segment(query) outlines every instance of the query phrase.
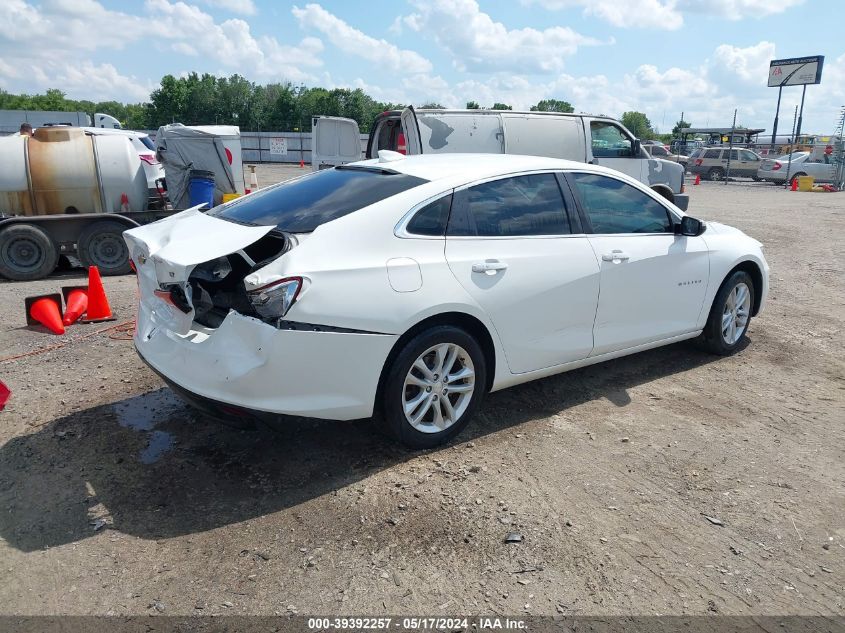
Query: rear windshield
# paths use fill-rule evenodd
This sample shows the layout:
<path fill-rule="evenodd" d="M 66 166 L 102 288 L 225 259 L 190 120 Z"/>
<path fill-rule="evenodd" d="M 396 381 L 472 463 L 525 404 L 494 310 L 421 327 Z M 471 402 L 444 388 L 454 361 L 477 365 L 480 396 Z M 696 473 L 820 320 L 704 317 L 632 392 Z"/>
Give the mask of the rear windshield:
<path fill-rule="evenodd" d="M 143 136 L 139 137 L 139 139 L 143 144 L 145 146 L 149 149 L 155 151 L 155 146 L 151 139 L 147 136 Z"/>
<path fill-rule="evenodd" d="M 207 214 L 239 223 L 253 225 L 274 225 L 281 230 L 293 233 L 307 233 L 326 223 L 427 182 L 420 178 L 386 170 L 361 167 L 342 166 L 325 170 L 260 191 L 241 198 L 227 205 L 214 208 Z"/>

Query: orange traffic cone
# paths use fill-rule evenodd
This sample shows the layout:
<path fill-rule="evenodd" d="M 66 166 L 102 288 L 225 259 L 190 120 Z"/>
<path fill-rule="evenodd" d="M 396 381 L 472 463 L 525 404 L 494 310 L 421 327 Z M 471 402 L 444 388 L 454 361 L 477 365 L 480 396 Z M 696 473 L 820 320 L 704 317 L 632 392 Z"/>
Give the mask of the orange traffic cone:
<path fill-rule="evenodd" d="M 695 180 L 693 184 L 696 185 L 700 185 L 701 181 L 701 179 L 700 174 L 696 174 Z"/>
<path fill-rule="evenodd" d="M 791 191 L 797 191 L 798 189 L 798 181 L 797 177 L 793 177 L 792 181 L 791 182 Z"/>
<path fill-rule="evenodd" d="M 42 325 L 51 331 L 56 334 L 63 334 L 65 330 L 62 320 L 61 308 L 62 304 L 62 298 L 59 293 L 24 298 L 25 302 L 27 324 L 31 326 L 36 325 Z"/>
<path fill-rule="evenodd" d="M 304 168 L 305 164 L 303 159 L 301 159 L 300 162 L 299 166 L 300 168 Z"/>
<path fill-rule="evenodd" d="M 86 323 L 109 321 L 115 320 L 110 307 L 100 276 L 98 268 L 92 265 L 89 269 L 89 274 L 87 298 L 88 303 L 85 317 L 81 322 Z"/>
<path fill-rule="evenodd" d="M 70 287 L 62 287 L 62 294 L 64 298 L 66 307 L 63 319 L 63 325 L 68 326 L 75 322 L 86 312 L 88 304 L 87 286 L 72 286 Z"/>

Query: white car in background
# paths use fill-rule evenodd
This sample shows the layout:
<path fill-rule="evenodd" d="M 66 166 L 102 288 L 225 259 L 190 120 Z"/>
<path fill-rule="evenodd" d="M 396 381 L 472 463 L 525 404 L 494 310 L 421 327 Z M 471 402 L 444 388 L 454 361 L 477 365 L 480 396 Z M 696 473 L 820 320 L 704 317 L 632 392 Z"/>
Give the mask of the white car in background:
<path fill-rule="evenodd" d="M 378 159 L 331 168 L 287 181 L 207 211 L 196 208 L 124 233 L 138 276 L 140 299 L 134 343 L 142 359 L 188 401 L 218 415 L 276 416 L 280 414 L 345 420 L 377 415 L 398 440 L 411 447 L 432 447 L 450 439 L 465 426 L 487 392 L 696 336 L 712 353 L 729 354 L 740 348 L 751 318 L 761 310 L 768 291 L 768 267 L 758 242 L 734 228 L 692 218 L 641 183 L 614 170 L 588 164 L 541 157 L 483 154 L 404 155 L 381 150 Z"/>
<path fill-rule="evenodd" d="M 801 176 L 813 176 L 816 182 L 826 182 L 830 183 L 836 181 L 836 165 L 824 162 L 823 159 L 812 159 L 810 152 L 800 151 L 791 153 L 791 159 L 789 154 L 780 156 L 775 159 L 766 159 L 762 161 L 757 173 L 758 179 L 772 182 L 776 184 L 782 184 L 786 182 L 788 171 L 790 181 Z"/>
<path fill-rule="evenodd" d="M 163 166 L 157 159 L 155 145 L 149 135 L 143 132 L 129 130 L 94 127 L 84 127 L 85 133 L 93 135 L 120 135 L 128 137 L 137 152 L 145 173 L 147 181 L 149 201 L 152 209 L 158 206 L 161 201 L 158 191 L 157 181 L 165 178 L 165 172 Z"/>

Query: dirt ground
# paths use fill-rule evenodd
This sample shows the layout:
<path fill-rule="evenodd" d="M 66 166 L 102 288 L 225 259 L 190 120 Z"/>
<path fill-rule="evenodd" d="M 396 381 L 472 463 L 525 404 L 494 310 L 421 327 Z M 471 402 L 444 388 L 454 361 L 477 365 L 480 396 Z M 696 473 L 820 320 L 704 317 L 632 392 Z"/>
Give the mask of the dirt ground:
<path fill-rule="evenodd" d="M 737 226 L 763 242 L 772 270 L 770 301 L 763 315 L 752 321 L 747 349 L 730 359 L 707 356 L 686 342 L 491 394 L 470 428 L 453 444 L 432 452 L 410 453 L 381 438 L 369 422 L 296 422 L 279 429 L 237 429 L 205 418 L 181 403 L 137 357 L 120 325 L 134 317 L 135 278 L 108 278 L 105 283 L 118 320 L 115 324 L 76 325 L 62 339 L 24 325 L 23 298 L 82 281 L 78 270 L 33 283 L 0 283 L 0 357 L 46 350 L 0 364 L 0 377 L 14 392 L 0 425 L 0 610 L 7 614 L 578 614 L 845 614 L 845 290 L 842 248 L 845 243 L 845 194 L 794 193 L 751 182 L 691 186 L 691 213 Z M 264 183 L 302 171 L 295 167 L 259 168 Z M 524 536 L 521 543 L 503 543 L 512 530 Z"/>

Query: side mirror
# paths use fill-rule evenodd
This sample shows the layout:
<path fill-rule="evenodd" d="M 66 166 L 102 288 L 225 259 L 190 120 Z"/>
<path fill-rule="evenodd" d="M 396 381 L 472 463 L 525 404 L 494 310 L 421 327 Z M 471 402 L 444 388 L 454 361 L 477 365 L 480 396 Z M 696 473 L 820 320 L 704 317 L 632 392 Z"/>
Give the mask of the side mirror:
<path fill-rule="evenodd" d="M 681 220 L 680 224 L 676 225 L 678 229 L 677 231 L 680 235 L 689 236 L 698 236 L 704 233 L 706 229 L 706 224 L 702 221 L 691 216 L 684 216 Z"/>

